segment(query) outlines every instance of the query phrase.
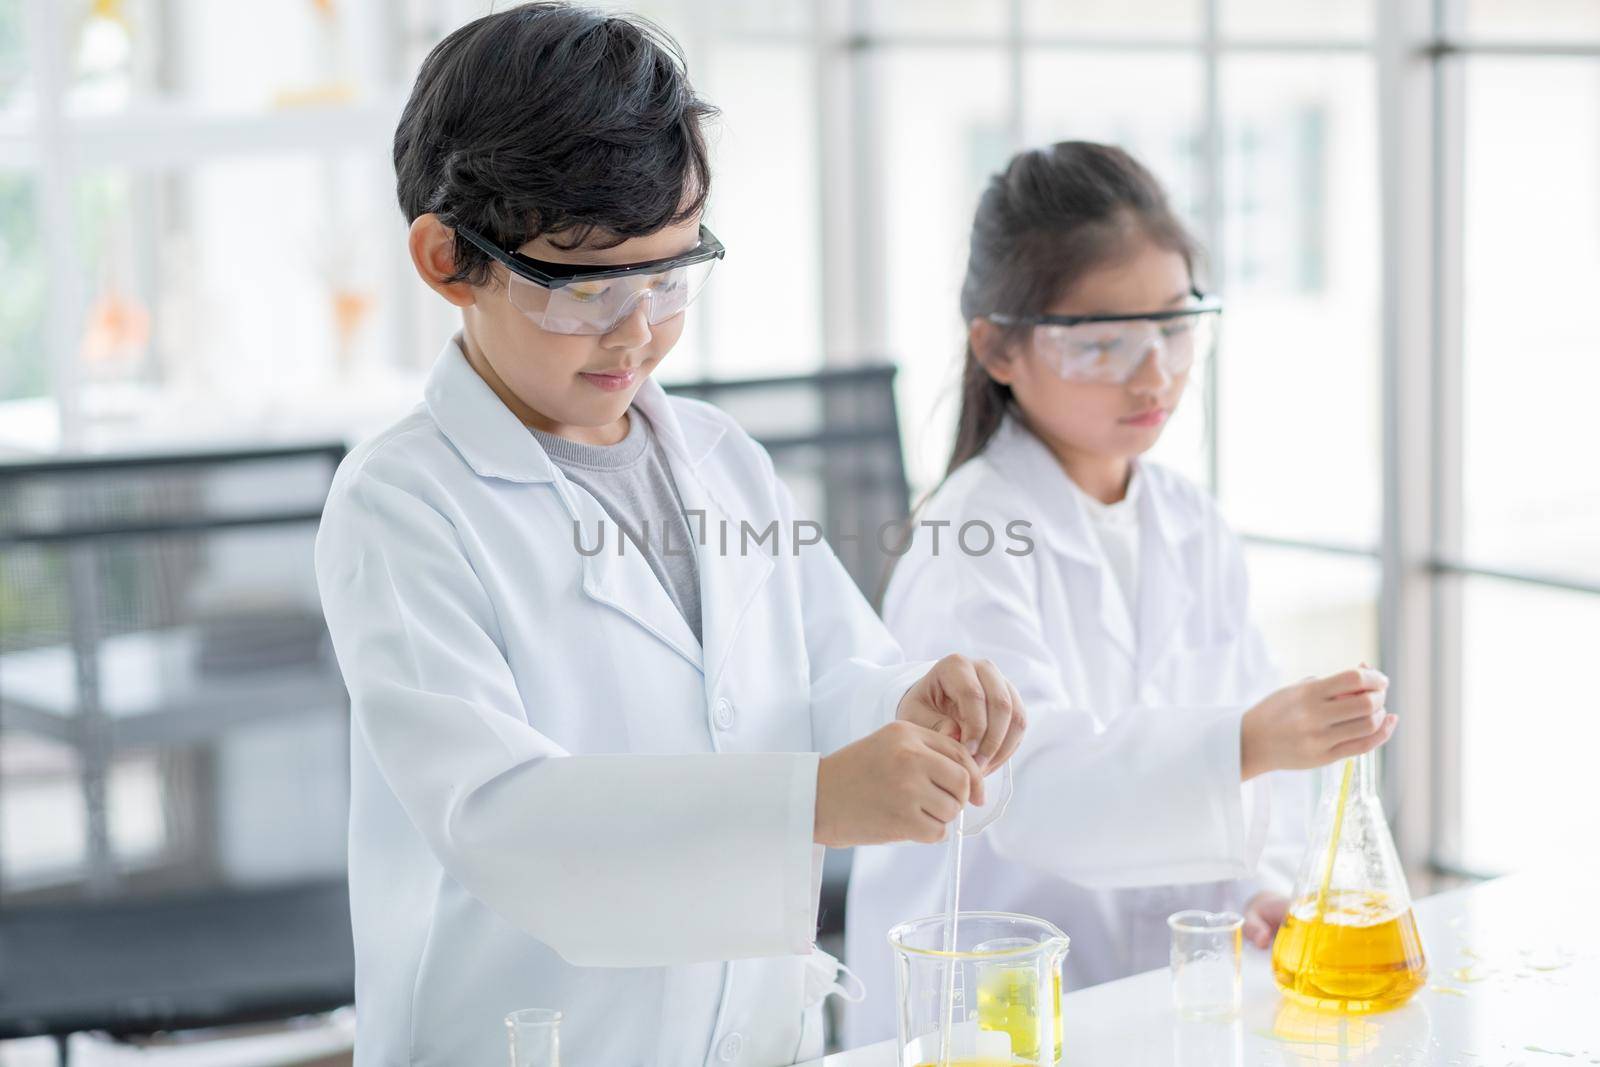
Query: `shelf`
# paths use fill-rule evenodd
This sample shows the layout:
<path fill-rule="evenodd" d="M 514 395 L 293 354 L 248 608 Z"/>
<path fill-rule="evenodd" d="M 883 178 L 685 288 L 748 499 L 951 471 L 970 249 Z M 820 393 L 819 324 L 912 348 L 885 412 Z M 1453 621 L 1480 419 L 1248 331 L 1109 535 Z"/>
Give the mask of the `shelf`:
<path fill-rule="evenodd" d="M 115 166 L 164 169 L 231 156 L 382 150 L 385 154 L 404 100 L 398 92 L 386 92 L 351 102 L 241 111 L 220 111 L 181 101 L 148 102 L 115 112 L 60 116 L 53 128 L 76 170 Z M 40 146 L 47 134 L 40 123 L 10 116 L 0 118 L 0 167 L 30 167 L 40 162 Z"/>
<path fill-rule="evenodd" d="M 295 152 L 336 152 L 387 145 L 399 114 L 400 101 L 376 99 L 362 103 L 267 110 L 251 113 L 212 112 L 190 105 L 169 105 L 139 109 L 113 115 L 75 118 L 68 123 L 69 140 L 80 167 L 116 165 L 163 168 L 225 156 Z"/>

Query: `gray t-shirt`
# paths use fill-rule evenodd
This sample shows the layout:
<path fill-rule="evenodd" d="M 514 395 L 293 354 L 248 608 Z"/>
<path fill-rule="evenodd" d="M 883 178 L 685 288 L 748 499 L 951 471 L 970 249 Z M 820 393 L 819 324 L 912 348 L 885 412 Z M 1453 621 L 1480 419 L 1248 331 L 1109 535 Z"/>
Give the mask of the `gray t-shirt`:
<path fill-rule="evenodd" d="M 643 552 L 646 561 L 698 639 L 702 639 L 701 604 L 694 541 L 666 456 L 646 418 L 635 408 L 629 408 L 629 430 L 623 441 L 607 446 L 583 444 L 533 428 L 535 438 L 568 479 L 593 495 L 619 530 L 612 532 L 626 537 Z"/>

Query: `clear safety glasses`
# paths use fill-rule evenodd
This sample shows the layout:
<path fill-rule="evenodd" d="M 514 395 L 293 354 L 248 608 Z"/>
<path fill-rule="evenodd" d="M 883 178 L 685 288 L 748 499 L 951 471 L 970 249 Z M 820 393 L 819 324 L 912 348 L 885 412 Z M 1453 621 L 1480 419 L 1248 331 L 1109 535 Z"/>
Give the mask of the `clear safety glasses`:
<path fill-rule="evenodd" d="M 724 245 L 704 226 L 699 227 L 699 245 L 684 254 L 650 262 L 597 268 L 591 264 L 570 264 L 541 261 L 504 248 L 466 227 L 458 227 L 456 232 L 506 268 L 510 303 L 540 328 L 554 333 L 595 335 L 608 333 L 642 306 L 650 325 L 657 325 L 682 313 L 702 290 L 715 264 L 725 255 Z"/>
<path fill-rule="evenodd" d="M 1037 351 L 1065 381 L 1100 384 L 1124 384 L 1153 356 L 1163 372 L 1171 377 L 1189 370 L 1197 360 L 1208 357 L 1215 343 L 1217 321 L 1222 310 L 1220 301 L 1195 291 L 1185 306 L 1169 310 L 1134 314 L 1078 316 L 1044 315 L 1018 316 L 995 313 L 987 317 L 996 324 L 1011 327 L 1033 327 L 1033 342 Z"/>

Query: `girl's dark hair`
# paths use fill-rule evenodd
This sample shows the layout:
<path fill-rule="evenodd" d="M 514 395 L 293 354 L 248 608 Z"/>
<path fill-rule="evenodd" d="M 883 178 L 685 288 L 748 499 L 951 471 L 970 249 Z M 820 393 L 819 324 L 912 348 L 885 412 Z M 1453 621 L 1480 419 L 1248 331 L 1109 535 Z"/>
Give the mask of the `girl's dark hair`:
<path fill-rule="evenodd" d="M 1193 275 L 1200 253 L 1198 244 L 1171 209 L 1159 183 L 1148 170 L 1120 148 L 1074 140 L 1018 153 L 988 184 L 979 201 L 971 233 L 969 257 L 959 303 L 964 322 L 995 313 L 1020 315 L 1041 313 L 1092 268 L 1118 256 L 1136 234 L 1182 254 Z M 1011 389 L 989 375 L 969 341 L 965 356 L 957 434 L 946 475 L 982 451 L 997 430 L 1012 402 Z M 1006 342 L 1024 337 L 1026 326 L 1007 328 Z"/>
<path fill-rule="evenodd" d="M 538 2 L 484 16 L 452 32 L 425 58 L 396 130 L 393 146 L 399 204 L 409 222 L 431 211 L 450 227 L 467 226 L 510 248 L 542 235 L 562 234 L 561 247 L 574 248 L 587 242 L 611 245 L 685 221 L 702 211 L 711 184 L 703 123 L 717 112 L 692 91 L 681 49 L 664 31 L 642 19 L 618 17 L 560 3 Z M 457 234 L 453 280 L 486 284 L 490 276 L 488 256 Z"/>

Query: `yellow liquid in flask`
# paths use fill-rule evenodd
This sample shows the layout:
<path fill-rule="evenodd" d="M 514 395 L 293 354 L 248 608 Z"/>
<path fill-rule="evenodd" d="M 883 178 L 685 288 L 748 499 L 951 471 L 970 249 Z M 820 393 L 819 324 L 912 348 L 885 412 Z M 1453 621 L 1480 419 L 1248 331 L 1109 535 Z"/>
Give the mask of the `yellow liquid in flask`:
<path fill-rule="evenodd" d="M 1403 1005 L 1426 981 L 1427 969 L 1421 942 L 1411 908 L 1400 910 L 1379 893 L 1336 891 L 1328 894 L 1320 919 L 1314 897 L 1302 900 L 1291 910 L 1273 945 L 1272 964 L 1277 985 L 1291 998 L 1319 1010 L 1356 1014 L 1383 1011 Z"/>

